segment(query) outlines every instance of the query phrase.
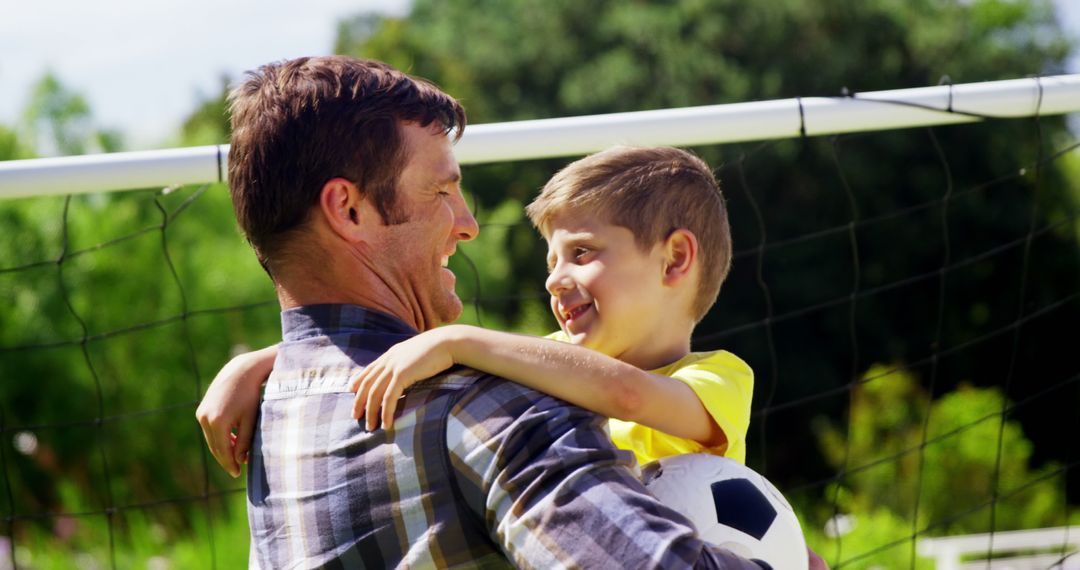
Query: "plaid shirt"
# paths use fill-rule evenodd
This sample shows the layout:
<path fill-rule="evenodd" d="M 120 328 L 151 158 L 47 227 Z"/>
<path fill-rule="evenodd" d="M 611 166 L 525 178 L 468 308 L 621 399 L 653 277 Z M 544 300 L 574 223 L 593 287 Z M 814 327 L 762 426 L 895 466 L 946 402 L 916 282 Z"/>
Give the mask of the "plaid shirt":
<path fill-rule="evenodd" d="M 417 333 L 395 317 L 349 305 L 313 305 L 282 312 L 283 340 L 262 404 L 248 472 L 248 505 L 251 534 L 251 566 L 262 568 L 526 568 L 682 568 L 696 565 L 724 568 L 758 568 L 728 553 L 704 546 L 684 519 L 652 498 L 635 477 L 633 454 L 616 449 L 605 434 L 602 417 L 493 376 L 461 368 L 415 385 L 408 392 L 392 429 L 369 432 L 351 416 L 354 395 L 345 388 L 349 379 L 391 345 Z"/>

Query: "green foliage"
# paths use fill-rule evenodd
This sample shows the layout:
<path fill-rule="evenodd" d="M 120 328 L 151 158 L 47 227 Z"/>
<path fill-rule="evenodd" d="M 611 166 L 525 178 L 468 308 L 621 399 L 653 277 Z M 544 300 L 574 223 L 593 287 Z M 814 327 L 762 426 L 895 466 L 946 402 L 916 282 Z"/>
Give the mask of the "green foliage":
<path fill-rule="evenodd" d="M 192 146 L 222 144 L 227 142 L 231 133 L 227 108 L 228 87 L 229 81 L 228 77 L 222 77 L 220 81 L 220 89 L 217 95 L 200 103 L 196 109 L 184 122 L 181 129 L 181 145 L 186 146 Z"/>
<path fill-rule="evenodd" d="M 135 510 L 114 516 L 111 521 L 106 516 L 59 518 L 53 532 L 31 532 L 16 546 L 15 559 L 20 568 L 31 568 L 43 570 L 66 570 L 75 566 L 82 568 L 244 568 L 247 564 L 249 535 L 245 509 L 245 499 L 242 493 L 234 493 L 224 499 L 215 499 L 199 506 L 203 512 L 192 519 L 192 528 L 177 533 L 161 524 L 161 508 L 147 511 Z M 165 507 L 166 512 L 176 508 Z M 110 537 L 110 525 L 114 531 Z"/>
<path fill-rule="evenodd" d="M 19 141 L 15 131 L 0 124 L 0 161 L 7 160 L 23 159 L 32 157 L 32 153 Z"/>
<path fill-rule="evenodd" d="M 831 563 L 833 568 L 838 566 L 838 561 L 843 561 L 843 568 L 862 569 L 903 569 L 934 570 L 933 560 L 914 555 L 911 542 L 911 522 L 885 508 L 873 508 L 857 515 L 853 528 L 839 540 L 825 535 L 818 527 L 803 526 L 808 546 Z M 916 561 L 912 566 L 913 555 Z"/>
<path fill-rule="evenodd" d="M 166 194 L 156 191 L 10 201 L 0 204 L 0 218 L 11 231 L 0 236 L 0 297 L 8 301 L 0 314 L 0 391 L 5 464 L 4 485 L 11 489 L 14 503 L 0 499 L 0 513 L 99 513 L 119 506 L 131 525 L 113 523 L 116 543 L 130 545 L 148 527 L 139 520 L 139 506 L 176 500 L 176 507 L 154 511 L 152 524 L 171 536 L 199 533 L 200 498 L 236 486 L 211 463 L 192 413 L 211 375 L 226 361 L 234 347 L 264 346 L 279 338 L 278 312 L 272 287 L 237 230 L 225 186 L 215 185 L 202 188 L 185 188 Z M 90 516 L 78 520 L 87 535 L 68 539 L 55 526 L 61 519 L 32 518 L 15 526 L 17 544 L 40 540 L 64 543 L 72 553 L 87 549 L 99 553 L 109 526 Z M 29 452 L 14 449 L 13 434 L 33 434 L 37 447 Z"/>
<path fill-rule="evenodd" d="M 720 103 L 800 95 L 836 94 L 843 85 L 863 91 L 934 84 L 945 71 L 961 82 L 1015 77 L 1023 72 L 1060 70 L 1068 47 L 1053 19 L 1050 2 L 946 1 L 931 0 L 858 2 L 781 0 L 761 5 L 730 0 L 686 0 L 665 4 L 603 0 L 416 1 L 408 17 L 397 19 L 364 14 L 340 25 L 337 52 L 378 58 L 435 80 L 466 103 L 475 122 Z"/>
<path fill-rule="evenodd" d="M 902 367 L 872 366 L 852 395 L 847 427 L 821 419 L 815 426 L 822 452 L 835 471 L 848 473 L 825 494 L 830 501 L 806 507 L 808 538 L 815 550 L 837 563 L 854 559 L 858 568 L 881 564 L 890 568 L 908 567 L 911 547 L 910 538 L 917 530 L 922 537 L 990 532 L 992 511 L 995 531 L 1060 526 L 1080 514 L 1080 510 L 1067 508 L 1060 468 L 1052 463 L 1032 468 L 1032 444 L 1007 411 L 1013 406 L 1002 397 L 999 389 L 964 386 L 932 402 L 913 374 Z M 853 521 L 851 531 L 838 539 L 819 532 L 825 522 L 839 512 Z"/>
<path fill-rule="evenodd" d="M 91 109 L 82 95 L 71 90 L 50 72 L 46 74 L 33 86 L 30 101 L 24 111 L 23 119 L 30 142 L 41 155 L 77 155 L 93 152 L 108 152 L 118 150 L 122 145 L 121 135 L 116 131 L 96 129 L 93 124 Z"/>

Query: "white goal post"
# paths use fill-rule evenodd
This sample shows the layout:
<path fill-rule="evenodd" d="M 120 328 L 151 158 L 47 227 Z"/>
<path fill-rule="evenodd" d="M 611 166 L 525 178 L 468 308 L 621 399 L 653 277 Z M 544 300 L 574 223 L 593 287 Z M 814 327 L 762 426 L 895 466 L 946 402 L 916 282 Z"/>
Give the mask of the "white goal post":
<path fill-rule="evenodd" d="M 995 569 L 1047 569 L 1062 568 L 1063 559 L 1077 555 L 1080 550 L 1080 526 L 1035 529 L 932 538 L 923 538 L 918 541 L 918 552 L 921 556 L 935 558 L 935 570 Z M 1072 557 L 1068 567 L 1080 567 L 1080 560 Z M 988 560 L 984 557 L 992 548 L 995 558 Z"/>
<path fill-rule="evenodd" d="M 1080 74 L 1065 75 L 858 93 L 840 97 L 810 97 L 586 116 L 471 125 L 454 150 L 460 163 L 465 164 L 583 155 L 617 144 L 688 146 L 755 141 L 974 122 L 989 118 L 1015 118 L 1080 112 Z M 110 191 L 225 181 L 227 167 L 228 144 L 197 147 L 0 162 L 0 199 L 33 196 Z"/>

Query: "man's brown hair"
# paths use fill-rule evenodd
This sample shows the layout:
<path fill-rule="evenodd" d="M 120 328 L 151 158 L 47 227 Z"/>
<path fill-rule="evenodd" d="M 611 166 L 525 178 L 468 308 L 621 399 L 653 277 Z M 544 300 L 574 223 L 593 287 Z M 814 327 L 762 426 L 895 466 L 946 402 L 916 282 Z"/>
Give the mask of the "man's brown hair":
<path fill-rule="evenodd" d="M 401 122 L 414 122 L 426 127 L 436 121 L 448 132 L 459 138 L 466 123 L 465 111 L 456 100 L 424 80 L 411 77 L 381 62 L 340 56 L 301 58 L 269 64 L 249 73 L 245 81 L 230 93 L 232 130 L 228 180 L 236 214 L 240 226 L 264 267 L 272 274 L 273 262 L 291 232 L 302 226 L 319 197 L 325 182 L 337 176 L 351 181 L 372 200 L 385 225 L 405 222 L 397 202 L 396 181 L 407 160 L 399 130 Z"/>
<path fill-rule="evenodd" d="M 568 211 L 587 211 L 609 223 L 629 229 L 635 236 L 635 242 L 642 251 L 647 251 L 668 237 L 675 229 L 687 229 L 695 235 L 700 245 L 698 291 L 691 309 L 694 321 L 700 321 L 715 302 L 731 265 L 732 247 L 726 204 L 717 180 L 706 163 L 690 152 L 670 147 L 615 147 L 575 161 L 560 171 L 544 186 L 539 195 L 526 209 L 529 219 L 545 237 L 550 237 L 552 217 Z"/>

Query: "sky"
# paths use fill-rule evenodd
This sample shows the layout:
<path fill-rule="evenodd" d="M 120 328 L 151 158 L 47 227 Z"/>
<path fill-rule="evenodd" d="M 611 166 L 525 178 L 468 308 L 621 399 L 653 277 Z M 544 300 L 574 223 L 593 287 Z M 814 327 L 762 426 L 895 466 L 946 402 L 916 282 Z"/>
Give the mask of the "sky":
<path fill-rule="evenodd" d="M 0 124 L 15 125 L 27 101 L 32 84 L 50 70 L 70 89 L 87 97 L 96 126 L 122 131 L 127 149 L 159 148 L 177 132 L 182 121 L 199 103 L 218 94 L 222 75 L 236 80 L 243 72 L 267 62 L 305 55 L 329 54 L 340 18 L 370 10 L 402 15 L 408 8 L 409 0 L 183 0 L 0 0 Z M 1080 38 L 1080 0 L 1054 0 L 1067 31 Z M 1069 71 L 1080 72 L 1080 52 L 1072 58 Z"/>
<path fill-rule="evenodd" d="M 237 79 L 245 71 L 274 60 L 331 53 L 339 19 L 373 9 L 399 15 L 407 10 L 408 0 L 63 0 L 0 0 L 0 124 L 14 125 L 26 105 L 32 85 L 50 69 L 64 85 L 87 98 L 96 126 L 121 130 L 127 148 L 155 148 L 178 131 L 180 124 L 200 101 L 219 95 L 222 75 Z"/>

